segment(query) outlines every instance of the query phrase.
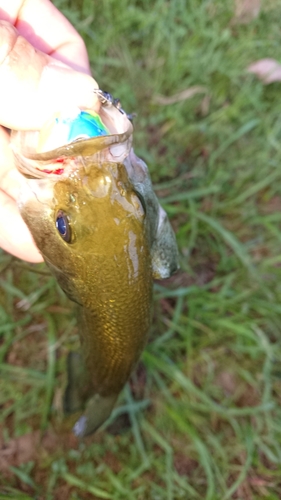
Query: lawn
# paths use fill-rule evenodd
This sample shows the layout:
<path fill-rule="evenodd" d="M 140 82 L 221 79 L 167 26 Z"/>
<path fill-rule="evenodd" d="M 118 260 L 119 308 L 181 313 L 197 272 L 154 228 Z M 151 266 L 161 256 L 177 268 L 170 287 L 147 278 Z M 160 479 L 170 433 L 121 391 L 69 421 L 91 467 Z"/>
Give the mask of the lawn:
<path fill-rule="evenodd" d="M 181 271 L 167 281 L 155 283 L 153 323 L 149 342 L 136 371 L 120 396 L 110 421 L 93 436 L 80 442 L 72 435 L 70 423 L 63 417 L 61 400 L 66 376 L 65 364 L 67 353 L 79 345 L 74 306 L 64 295 L 44 265 L 28 265 L 2 252 L 0 256 L 0 499 L 29 500 L 81 500 L 85 499 L 138 500 L 277 500 L 281 498 L 281 148 L 281 81 L 265 85 L 246 68 L 256 60 L 268 57 L 281 61 L 281 0 L 264 0 L 256 17 L 250 14 L 234 19 L 234 0 L 101 0 L 56 0 L 56 4 L 79 30 L 86 42 L 94 75 L 101 88 L 120 98 L 125 111 L 136 113 L 134 139 L 135 150 L 149 165 L 156 192 L 174 227 L 179 245 Z M 248 0 L 248 5 L 259 2 Z"/>

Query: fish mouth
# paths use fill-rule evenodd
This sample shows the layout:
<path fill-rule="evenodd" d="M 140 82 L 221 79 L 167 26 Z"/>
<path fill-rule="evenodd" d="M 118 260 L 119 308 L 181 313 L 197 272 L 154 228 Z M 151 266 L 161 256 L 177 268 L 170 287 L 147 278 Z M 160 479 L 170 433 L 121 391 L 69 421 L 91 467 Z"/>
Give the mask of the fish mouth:
<path fill-rule="evenodd" d="M 94 162 L 106 162 L 121 163 L 129 154 L 131 149 L 133 129 L 132 124 L 127 115 L 122 109 L 116 105 L 116 100 L 105 99 L 103 96 L 108 94 L 96 89 L 101 100 L 101 107 L 99 115 L 109 133 L 101 136 L 87 138 L 83 137 L 77 139 L 50 150 L 49 151 L 39 152 L 40 131 L 12 131 L 11 138 L 11 146 L 16 159 L 17 166 L 19 170 L 25 177 L 32 178 L 48 178 L 56 181 L 60 177 L 68 177 L 73 171 L 77 171 L 82 165 L 87 171 L 87 165 L 91 165 Z"/>

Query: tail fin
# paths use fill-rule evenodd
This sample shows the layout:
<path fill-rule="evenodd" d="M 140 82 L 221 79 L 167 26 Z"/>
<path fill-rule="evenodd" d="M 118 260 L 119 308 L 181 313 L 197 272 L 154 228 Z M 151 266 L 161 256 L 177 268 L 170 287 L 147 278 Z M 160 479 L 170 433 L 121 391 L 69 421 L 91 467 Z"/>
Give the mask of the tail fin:
<path fill-rule="evenodd" d="M 68 383 L 64 397 L 64 413 L 74 413 L 85 408 L 86 406 L 85 412 L 79 419 L 74 426 L 73 431 L 76 436 L 83 437 L 93 433 L 101 426 L 110 415 L 117 398 L 116 394 L 105 397 L 101 396 L 97 393 L 93 395 L 91 394 L 84 367 L 84 362 L 79 352 L 69 352 L 67 363 Z"/>
<path fill-rule="evenodd" d="M 115 394 L 111 396 L 103 397 L 98 394 L 96 394 L 88 401 L 84 415 L 81 416 L 74 426 L 73 431 L 76 436 L 81 438 L 91 434 L 95 432 L 107 419 L 110 415 L 118 395 Z"/>

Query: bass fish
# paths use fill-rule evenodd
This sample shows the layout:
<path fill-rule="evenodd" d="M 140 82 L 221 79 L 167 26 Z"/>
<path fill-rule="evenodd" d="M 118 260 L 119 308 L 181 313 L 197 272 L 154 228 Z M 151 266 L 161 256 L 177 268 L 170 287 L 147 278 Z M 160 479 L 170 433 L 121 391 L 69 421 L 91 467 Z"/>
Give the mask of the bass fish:
<path fill-rule="evenodd" d="M 68 383 L 64 398 L 64 409 L 66 413 L 83 411 L 73 430 L 77 436 L 83 437 L 96 431 L 110 415 L 119 394 L 135 366 L 146 344 L 151 321 L 153 279 L 167 278 L 178 269 L 178 253 L 174 234 L 169 222 L 154 193 L 146 164 L 135 155 L 131 146 L 133 128 L 130 120 L 117 101 L 108 94 L 97 89 L 97 94 L 102 102 L 99 116 L 90 111 L 72 110 L 66 116 L 59 116 L 42 131 L 12 132 L 12 145 L 18 168 L 25 178 L 19 204 L 21 215 L 29 228 L 36 244 L 50 270 L 67 296 L 78 305 L 78 325 L 81 344 L 80 352 L 70 352 L 68 360 Z"/>

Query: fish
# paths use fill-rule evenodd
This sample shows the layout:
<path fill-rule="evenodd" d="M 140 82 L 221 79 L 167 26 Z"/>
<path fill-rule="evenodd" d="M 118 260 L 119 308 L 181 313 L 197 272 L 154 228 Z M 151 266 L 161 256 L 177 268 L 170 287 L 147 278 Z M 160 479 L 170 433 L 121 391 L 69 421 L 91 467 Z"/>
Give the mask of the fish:
<path fill-rule="evenodd" d="M 67 361 L 68 380 L 63 405 L 66 414 L 80 412 L 80 416 L 74 426 L 73 431 L 80 439 L 93 433 L 108 419 L 120 393 L 136 365 L 147 342 L 151 321 L 154 279 L 165 279 L 178 270 L 178 251 L 175 236 L 166 213 L 160 205 L 153 189 L 148 169 L 144 161 L 136 156 L 132 147 L 133 125 L 119 105 L 100 90 L 101 108 L 99 115 L 99 127 L 104 127 L 99 135 L 94 137 L 82 136 L 68 138 L 68 142 L 46 151 L 42 145 L 42 131 L 13 131 L 11 140 L 17 166 L 23 177 L 23 186 L 18 203 L 21 215 L 27 225 L 46 264 L 69 299 L 76 303 L 79 334 L 81 347 L 79 352 L 70 352 Z M 46 129 L 49 134 L 52 127 L 48 124 Z M 52 142 L 48 136 L 48 148 Z"/>

